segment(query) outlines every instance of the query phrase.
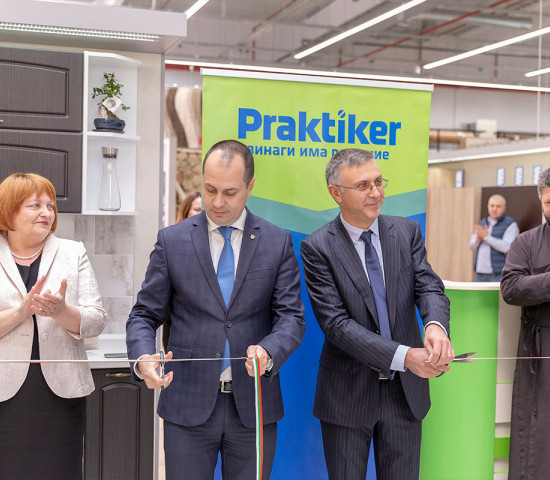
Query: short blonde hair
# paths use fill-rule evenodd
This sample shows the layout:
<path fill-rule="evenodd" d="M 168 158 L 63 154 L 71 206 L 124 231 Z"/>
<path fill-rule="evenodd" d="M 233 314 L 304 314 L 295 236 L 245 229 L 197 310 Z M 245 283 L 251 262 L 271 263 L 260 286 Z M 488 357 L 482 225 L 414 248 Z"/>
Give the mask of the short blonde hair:
<path fill-rule="evenodd" d="M 54 212 L 55 216 L 52 225 L 51 232 L 55 232 L 57 225 L 57 216 L 56 193 L 54 186 L 49 180 L 39 175 L 31 173 L 14 173 L 6 178 L 0 185 L 0 233 L 5 233 L 14 230 L 12 222 L 14 216 L 19 210 L 24 201 L 33 195 L 41 196 L 45 193 L 50 197 L 54 205 Z"/>

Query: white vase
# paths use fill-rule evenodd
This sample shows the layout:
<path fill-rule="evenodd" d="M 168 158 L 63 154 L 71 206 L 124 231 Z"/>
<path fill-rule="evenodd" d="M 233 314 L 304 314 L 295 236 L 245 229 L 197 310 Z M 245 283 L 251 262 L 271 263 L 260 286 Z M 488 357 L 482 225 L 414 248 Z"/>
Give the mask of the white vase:
<path fill-rule="evenodd" d="M 116 166 L 116 160 L 118 152 L 118 148 L 102 147 L 103 163 L 103 170 L 99 194 L 98 206 L 101 211 L 118 211 L 121 207 L 120 191 L 118 182 Z"/>

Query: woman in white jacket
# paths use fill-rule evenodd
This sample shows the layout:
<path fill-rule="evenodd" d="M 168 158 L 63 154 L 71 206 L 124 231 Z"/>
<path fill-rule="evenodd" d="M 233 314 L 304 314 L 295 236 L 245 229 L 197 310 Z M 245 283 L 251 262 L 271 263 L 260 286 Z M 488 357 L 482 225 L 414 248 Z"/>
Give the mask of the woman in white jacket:
<path fill-rule="evenodd" d="M 106 325 L 106 313 L 102 306 L 96 279 L 82 243 L 56 238 L 54 234 L 57 224 L 56 192 L 50 181 L 38 175 L 17 173 L 6 178 L 0 185 L 0 360 L 58 360 L 86 359 L 84 338 L 98 336 Z M 82 479 L 83 436 L 85 413 L 85 397 L 95 389 L 88 364 L 80 363 L 0 363 L 0 479 Z"/>

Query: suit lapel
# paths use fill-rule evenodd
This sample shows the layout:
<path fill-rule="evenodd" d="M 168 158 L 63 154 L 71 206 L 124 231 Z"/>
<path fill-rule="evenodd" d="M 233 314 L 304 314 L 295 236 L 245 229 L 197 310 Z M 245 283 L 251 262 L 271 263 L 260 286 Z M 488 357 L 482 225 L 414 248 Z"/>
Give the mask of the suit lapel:
<path fill-rule="evenodd" d="M 378 320 L 374 297 L 360 258 L 353 243 L 338 216 L 331 224 L 328 231 L 333 235 L 332 248 L 334 253 L 348 274 L 354 285 L 361 294 L 367 308 L 378 326 Z"/>
<path fill-rule="evenodd" d="M 400 258 L 398 236 L 397 230 L 389 218 L 384 216 L 379 216 L 379 231 L 383 258 L 386 293 L 386 298 L 390 323 L 390 326 L 393 327 L 395 322 L 395 316 L 397 297 L 397 283 L 399 278 L 400 264 Z"/>
<path fill-rule="evenodd" d="M 24 298 L 27 294 L 27 291 L 20 274 L 15 262 L 12 257 L 7 240 L 4 236 L 0 236 L 0 264 L 5 271 L 7 275 Z"/>
<path fill-rule="evenodd" d="M 47 239 L 44 246 L 40 263 L 38 275 L 38 279 L 47 274 L 50 269 L 54 259 L 58 250 L 60 241 L 54 234 L 50 234 Z"/>
<path fill-rule="evenodd" d="M 242 241 L 237 268 L 234 286 L 229 304 L 229 308 L 243 284 L 260 240 L 261 232 L 259 224 L 256 217 L 247 209 L 247 214 L 243 232 Z"/>
<path fill-rule="evenodd" d="M 191 233 L 191 237 L 198 260 L 209 285 L 215 297 L 221 306 L 226 310 L 226 306 L 221 291 L 213 264 L 209 241 L 207 221 L 205 211 L 194 217 L 194 228 Z"/>

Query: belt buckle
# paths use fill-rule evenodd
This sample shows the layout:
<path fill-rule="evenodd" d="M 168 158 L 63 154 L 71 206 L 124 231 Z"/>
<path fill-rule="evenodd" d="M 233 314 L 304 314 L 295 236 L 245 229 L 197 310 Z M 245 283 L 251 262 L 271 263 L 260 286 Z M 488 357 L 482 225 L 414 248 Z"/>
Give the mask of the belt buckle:
<path fill-rule="evenodd" d="M 379 380 L 389 380 L 389 377 L 382 373 L 379 373 Z"/>
<path fill-rule="evenodd" d="M 233 393 L 232 381 L 220 381 L 220 392 L 223 393 Z"/>

